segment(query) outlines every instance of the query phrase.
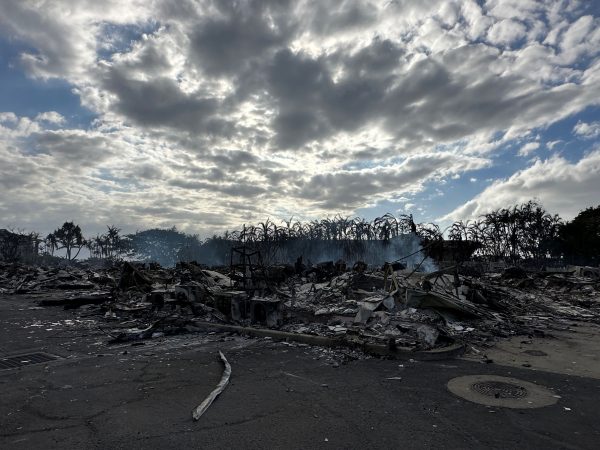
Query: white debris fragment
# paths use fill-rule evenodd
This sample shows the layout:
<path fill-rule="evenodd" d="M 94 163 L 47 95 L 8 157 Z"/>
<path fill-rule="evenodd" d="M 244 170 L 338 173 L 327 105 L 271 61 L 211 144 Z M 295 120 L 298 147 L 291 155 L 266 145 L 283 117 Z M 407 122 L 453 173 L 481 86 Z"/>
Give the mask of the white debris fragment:
<path fill-rule="evenodd" d="M 194 420 L 198 420 L 210 406 L 219 394 L 221 394 L 229 382 L 231 374 L 231 367 L 224 355 L 220 350 L 219 353 L 220 357 L 224 365 L 224 371 L 222 375 L 221 379 L 217 386 L 209 395 L 199 406 L 195 408 L 192 414 Z"/>

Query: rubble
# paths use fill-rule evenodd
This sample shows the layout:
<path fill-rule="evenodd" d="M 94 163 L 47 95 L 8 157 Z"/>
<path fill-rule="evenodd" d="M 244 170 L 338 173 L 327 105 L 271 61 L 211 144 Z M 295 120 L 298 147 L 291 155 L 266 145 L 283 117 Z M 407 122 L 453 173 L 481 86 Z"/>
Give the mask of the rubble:
<path fill-rule="evenodd" d="M 224 371 L 221 379 L 217 386 L 201 404 L 196 408 L 194 410 L 192 414 L 194 420 L 197 421 L 203 415 L 213 402 L 217 396 L 221 394 L 226 387 L 229 382 L 232 370 L 230 365 L 223 353 L 219 351 L 220 358 L 224 365 Z"/>
<path fill-rule="evenodd" d="M 458 265 L 432 272 L 420 272 L 416 266 L 410 269 L 398 262 L 374 268 L 362 263 L 328 262 L 307 267 L 300 257 L 295 267 L 262 265 L 260 254 L 237 249 L 246 263 L 211 269 L 194 263 L 180 263 L 173 268 L 123 262 L 103 267 L 96 267 L 82 263 L 60 267 L 40 267 L 13 263 L 0 265 L 0 293 L 7 295 L 22 294 L 40 297 L 39 306 L 59 306 L 97 317 L 99 322 L 106 322 L 110 343 L 136 342 L 176 334 L 198 332 L 206 328 L 206 324 L 226 325 L 236 332 L 252 329 L 273 330 L 275 338 L 288 339 L 294 336 L 313 336 L 331 340 L 331 345 L 364 348 L 373 346 L 390 350 L 425 351 L 443 348 L 457 343 L 475 347 L 490 347 L 496 339 L 519 334 L 549 333 L 555 327 L 566 327 L 573 319 L 598 323 L 600 316 L 600 282 L 593 267 L 579 267 L 536 271 L 498 265 L 493 272 L 464 271 Z"/>

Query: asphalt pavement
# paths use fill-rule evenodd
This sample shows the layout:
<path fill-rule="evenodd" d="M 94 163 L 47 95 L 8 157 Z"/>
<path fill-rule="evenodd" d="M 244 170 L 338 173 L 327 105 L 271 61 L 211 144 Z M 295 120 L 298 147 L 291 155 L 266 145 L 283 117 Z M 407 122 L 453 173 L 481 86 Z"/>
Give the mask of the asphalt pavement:
<path fill-rule="evenodd" d="M 36 351 L 60 356 L 55 361 L 0 371 L 0 449 L 97 448 L 101 449 L 232 448 L 266 449 L 411 448 L 477 449 L 492 448 L 596 449 L 600 440 L 599 410 L 600 380 L 458 359 L 429 361 L 358 358 L 352 353 L 222 334 L 197 334 L 155 339 L 140 345 L 108 346 L 105 331 L 82 311 L 67 311 L 57 308 L 37 309 L 31 297 L 0 297 L 0 350 L 3 356 Z M 445 384 L 456 376 L 493 374 L 525 380 L 546 387 L 559 397 L 555 405 L 534 409 L 511 409 L 474 404 L 449 392 Z M 230 384 L 199 421 L 192 421 L 192 411 L 218 383 L 223 369 L 217 351 L 222 350 L 233 368 Z"/>

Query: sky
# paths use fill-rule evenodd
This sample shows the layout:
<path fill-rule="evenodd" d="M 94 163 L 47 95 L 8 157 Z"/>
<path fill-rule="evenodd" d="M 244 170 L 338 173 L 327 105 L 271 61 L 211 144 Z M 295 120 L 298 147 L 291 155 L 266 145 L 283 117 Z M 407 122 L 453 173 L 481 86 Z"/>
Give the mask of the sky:
<path fill-rule="evenodd" d="M 309 220 L 339 215 L 372 218 L 387 213 L 412 213 L 417 221 L 448 223 L 475 218 L 490 210 L 537 198 L 549 211 L 570 220 L 584 207 L 600 205 L 600 2 L 564 0 L 401 0 L 369 1 L 281 0 L 213 1 L 193 0 L 3 0 L 0 18 L 0 226 L 48 233 L 70 219 L 80 224 L 85 234 L 96 234 L 112 223 L 128 232 L 151 227 L 173 227 L 203 236 L 267 218 Z"/>

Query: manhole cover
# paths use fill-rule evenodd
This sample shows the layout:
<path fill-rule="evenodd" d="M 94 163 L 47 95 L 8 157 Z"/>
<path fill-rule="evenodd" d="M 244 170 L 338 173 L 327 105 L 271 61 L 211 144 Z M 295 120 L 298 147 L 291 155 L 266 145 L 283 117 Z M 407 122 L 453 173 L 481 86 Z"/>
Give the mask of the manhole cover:
<path fill-rule="evenodd" d="M 471 387 L 474 391 L 487 396 L 497 398 L 522 398 L 527 396 L 527 391 L 524 387 L 510 383 L 495 381 L 482 381 L 474 383 Z"/>
<path fill-rule="evenodd" d="M 56 356 L 45 353 L 38 352 L 36 353 L 32 353 L 14 356 L 0 358 L 0 370 L 12 369 L 29 365 L 39 364 L 51 361 L 58 359 Z"/>
<path fill-rule="evenodd" d="M 449 381 L 447 386 L 450 392 L 471 402 L 491 406 L 513 408 L 535 408 L 552 405 L 557 402 L 560 397 L 544 387 L 528 382 L 512 378 L 490 375 L 473 375 L 454 378 Z"/>

